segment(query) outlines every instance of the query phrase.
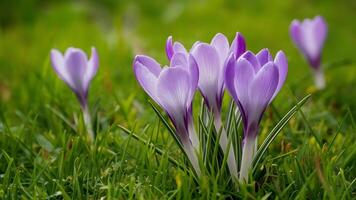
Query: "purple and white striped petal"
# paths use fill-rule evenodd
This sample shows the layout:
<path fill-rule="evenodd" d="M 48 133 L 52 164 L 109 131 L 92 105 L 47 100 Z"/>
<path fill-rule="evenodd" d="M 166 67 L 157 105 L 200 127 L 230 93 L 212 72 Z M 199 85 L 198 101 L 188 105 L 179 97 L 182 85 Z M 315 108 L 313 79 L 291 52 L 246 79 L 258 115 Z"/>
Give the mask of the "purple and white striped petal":
<path fill-rule="evenodd" d="M 68 87 L 74 88 L 74 83 L 71 82 L 70 76 L 67 71 L 67 68 L 65 67 L 64 58 L 62 54 L 58 51 L 59 50 L 54 49 L 52 50 L 51 51 L 51 63 L 54 69 L 60 78 L 64 81 L 70 86 Z"/>
<path fill-rule="evenodd" d="M 135 75 L 137 80 L 142 87 L 150 97 L 154 100 L 159 103 L 157 97 L 156 92 L 156 88 L 158 80 L 158 77 L 160 73 L 161 69 L 158 63 L 157 63 L 152 59 L 148 57 L 144 56 L 137 56 L 134 60 L 134 64 L 133 66 Z"/>
<path fill-rule="evenodd" d="M 190 90 L 191 86 L 190 81 L 190 77 L 189 73 L 185 70 L 181 68 L 167 68 L 162 69 L 162 72 L 158 78 L 157 87 L 157 92 L 156 94 L 159 102 L 169 115 L 174 118 L 176 124 L 184 124 L 184 116 L 187 111 L 187 105 L 191 102 L 188 102 L 190 97 Z"/>
<path fill-rule="evenodd" d="M 275 58 L 274 63 L 278 69 L 279 75 L 279 79 L 277 87 L 275 92 L 273 96 L 270 101 L 271 102 L 275 97 L 278 93 L 284 84 L 287 77 L 288 67 L 288 62 L 286 57 L 283 51 L 278 51 Z"/>
<path fill-rule="evenodd" d="M 219 78 L 222 71 L 221 61 L 220 60 L 219 55 L 215 47 L 205 43 L 200 43 L 193 49 L 191 53 L 193 56 L 198 66 L 199 70 L 199 79 L 198 86 L 201 92 L 205 99 L 208 106 L 215 106 L 217 103 L 215 98 L 221 94 L 216 94 L 222 86 L 217 84 L 219 84 Z"/>
<path fill-rule="evenodd" d="M 249 88 L 249 95 L 250 101 L 249 103 L 252 108 L 248 108 L 251 112 L 249 116 L 252 121 L 259 123 L 263 113 L 270 101 L 272 97 L 275 93 L 278 83 L 279 79 L 279 74 L 278 69 L 273 62 L 269 62 L 264 65 L 261 69 L 255 76 Z"/>

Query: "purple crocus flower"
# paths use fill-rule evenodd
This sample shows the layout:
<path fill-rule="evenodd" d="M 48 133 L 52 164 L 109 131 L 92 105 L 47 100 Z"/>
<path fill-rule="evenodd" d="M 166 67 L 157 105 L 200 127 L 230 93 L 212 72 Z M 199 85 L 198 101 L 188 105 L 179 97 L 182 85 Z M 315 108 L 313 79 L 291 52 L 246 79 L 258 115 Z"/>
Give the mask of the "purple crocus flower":
<path fill-rule="evenodd" d="M 305 19 L 301 22 L 297 20 L 293 20 L 290 26 L 290 34 L 292 39 L 301 52 L 307 60 L 314 72 L 315 76 L 315 80 L 316 86 L 320 89 L 325 88 L 325 82 L 323 72 L 320 65 L 321 59 L 322 50 L 327 34 L 327 25 L 322 16 L 317 16 L 313 19 Z"/>
<path fill-rule="evenodd" d="M 198 69 L 195 61 L 192 56 L 180 53 L 172 54 L 170 65 L 170 67 L 161 68 L 160 64 L 156 61 L 148 56 L 140 55 L 136 56 L 134 60 L 133 67 L 136 78 L 139 83 L 148 95 L 165 110 L 172 122 L 176 130 L 176 134 L 182 144 L 185 151 L 197 174 L 200 175 L 200 169 L 196 152 L 199 148 L 199 142 L 194 128 L 192 112 L 192 102 L 198 83 Z"/>
<path fill-rule="evenodd" d="M 76 95 L 80 103 L 83 112 L 84 122 L 87 128 L 88 133 L 91 140 L 95 137 L 92 129 L 91 120 L 88 108 L 87 101 L 88 91 L 90 82 L 95 75 L 97 71 L 99 63 L 97 53 L 94 47 L 91 50 L 91 57 L 89 61 L 87 56 L 81 49 L 69 47 L 66 51 L 64 55 L 59 51 L 55 49 L 51 50 L 51 62 L 54 69 L 58 75 L 72 90 Z"/>
<path fill-rule="evenodd" d="M 214 114 L 216 119 L 220 121 L 220 115 L 222 102 L 224 91 L 224 66 L 225 62 L 231 51 L 235 52 L 237 54 L 243 53 L 246 49 L 245 42 L 241 34 L 237 33 L 233 43 L 230 48 L 228 40 L 223 34 L 219 33 L 214 36 L 210 44 L 200 42 L 193 46 L 191 52 L 197 62 L 198 68 L 200 73 L 198 86 L 207 106 Z"/>
<path fill-rule="evenodd" d="M 233 52 L 235 56 L 240 56 L 246 49 L 245 41 L 241 34 L 237 33 L 235 38 L 230 46 L 228 39 L 222 34 L 218 33 L 214 37 L 210 43 L 196 42 L 191 49 L 190 52 L 196 60 L 199 71 L 199 78 L 198 87 L 204 99 L 204 101 L 209 110 L 214 114 L 214 124 L 217 130 L 217 131 L 222 130 L 219 143 L 225 153 L 228 153 L 228 157 L 227 164 L 232 175 L 236 178 L 238 175 L 235 156 L 233 150 L 228 150 L 228 140 L 227 135 L 222 126 L 221 117 L 221 109 L 224 92 L 224 70 L 225 62 L 229 54 Z M 171 60 L 172 56 L 178 53 L 187 56 L 188 52 L 182 44 L 178 42 L 172 42 L 172 37 L 168 37 L 166 45 L 166 53 L 169 60 Z"/>
<path fill-rule="evenodd" d="M 281 51 L 278 52 L 274 60 L 273 59 L 268 49 L 263 49 L 256 55 L 249 51 L 245 53 L 236 60 L 235 56 L 231 55 L 228 60 L 227 63 L 225 75 L 226 87 L 234 99 L 238 106 L 241 113 L 244 127 L 244 142 L 240 175 L 240 180 L 247 180 L 248 176 L 248 172 L 251 166 L 255 151 L 255 142 L 258 132 L 261 119 L 266 108 L 278 93 L 283 85 L 287 76 L 288 66 L 287 60 L 285 54 Z"/>

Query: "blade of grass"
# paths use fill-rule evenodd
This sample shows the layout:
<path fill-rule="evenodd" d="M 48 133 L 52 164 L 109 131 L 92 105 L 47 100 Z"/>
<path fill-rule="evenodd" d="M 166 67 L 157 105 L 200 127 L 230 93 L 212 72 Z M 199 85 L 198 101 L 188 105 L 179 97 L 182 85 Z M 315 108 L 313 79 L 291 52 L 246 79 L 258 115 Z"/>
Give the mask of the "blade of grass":
<path fill-rule="evenodd" d="M 255 172 L 257 168 L 257 166 L 261 161 L 262 158 L 266 151 L 269 146 L 277 136 L 279 133 L 287 123 L 300 109 L 310 97 L 312 95 L 308 95 L 305 97 L 294 106 L 277 124 L 272 130 L 266 138 L 258 150 L 253 161 L 253 172 Z"/>
<path fill-rule="evenodd" d="M 174 129 L 161 113 L 157 107 L 150 101 L 149 102 L 150 104 L 153 109 L 163 123 L 165 125 L 169 132 L 173 137 L 178 145 L 181 149 L 182 151 L 183 149 L 184 152 L 183 145 L 178 137 L 175 132 Z"/>
<path fill-rule="evenodd" d="M 151 148 L 155 150 L 155 152 L 161 156 L 162 156 L 167 153 L 152 143 L 144 139 L 131 131 L 127 129 L 121 125 L 118 125 L 119 128 L 125 133 L 131 136 L 138 141 L 144 144 L 149 146 Z M 185 170 L 187 169 L 176 160 L 170 156 L 168 156 L 168 159 L 170 162 L 183 170 Z"/>

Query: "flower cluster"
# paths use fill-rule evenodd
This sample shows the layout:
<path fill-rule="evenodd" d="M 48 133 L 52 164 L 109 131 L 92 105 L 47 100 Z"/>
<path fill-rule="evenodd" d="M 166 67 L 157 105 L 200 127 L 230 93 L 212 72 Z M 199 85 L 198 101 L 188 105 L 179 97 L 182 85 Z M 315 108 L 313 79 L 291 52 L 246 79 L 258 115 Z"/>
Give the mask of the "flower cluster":
<path fill-rule="evenodd" d="M 246 49 L 245 41 L 242 35 L 238 32 L 230 46 L 227 38 L 222 33 L 217 33 L 210 43 L 196 42 L 189 51 L 179 42 L 172 42 L 172 36 L 167 39 L 166 52 L 170 65 L 162 67 L 152 58 L 140 55 L 135 57 L 133 65 L 136 78 L 147 94 L 163 108 L 168 115 L 176 129 L 176 133 L 197 173 L 200 173 L 198 163 L 199 145 L 198 136 L 194 128 L 192 113 L 192 106 L 193 96 L 198 88 L 209 111 L 213 114 L 215 127 L 217 131 L 221 130 L 220 145 L 224 153 L 228 155 L 228 165 L 230 172 L 237 179 L 238 174 L 234 152 L 228 148 L 227 134 L 222 125 L 221 116 L 221 110 L 225 87 L 229 91 L 238 106 L 242 116 L 244 127 L 244 143 L 242 163 L 239 177 L 242 180 L 246 179 L 252 162 L 254 146 L 260 121 L 266 108 L 277 94 L 283 85 L 287 74 L 288 68 L 286 56 L 282 51 L 278 52 L 274 60 L 267 48 L 263 49 L 256 55 Z"/>

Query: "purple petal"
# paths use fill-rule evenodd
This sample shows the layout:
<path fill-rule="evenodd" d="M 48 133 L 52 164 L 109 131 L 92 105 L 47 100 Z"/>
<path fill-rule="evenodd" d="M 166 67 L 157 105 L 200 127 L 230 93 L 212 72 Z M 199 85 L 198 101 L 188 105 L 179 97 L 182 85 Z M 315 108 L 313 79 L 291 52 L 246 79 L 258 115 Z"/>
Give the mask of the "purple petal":
<path fill-rule="evenodd" d="M 248 92 L 252 82 L 255 76 L 254 68 L 252 64 L 247 60 L 244 58 L 240 58 L 236 63 L 235 77 L 234 86 L 238 100 L 244 108 L 244 110 L 248 110 L 247 106 L 252 99 L 250 99 Z"/>
<path fill-rule="evenodd" d="M 302 48 L 300 37 L 300 27 L 301 25 L 299 21 L 297 20 L 293 20 L 290 26 L 290 34 L 292 39 L 296 45 L 300 48 Z"/>
<path fill-rule="evenodd" d="M 255 54 L 250 51 L 247 51 L 243 54 L 242 54 L 240 58 L 244 58 L 245 59 L 251 63 L 255 71 L 255 73 L 257 73 L 261 67 L 261 65 L 260 65 L 258 60 Z"/>
<path fill-rule="evenodd" d="M 139 62 L 143 65 L 147 67 L 148 70 L 156 76 L 157 76 L 157 78 L 161 71 L 161 67 L 159 63 L 152 58 L 144 55 L 137 55 L 134 60 L 134 63 Z"/>
<path fill-rule="evenodd" d="M 196 47 L 203 42 L 197 41 L 192 45 L 190 52 L 193 52 Z"/>
<path fill-rule="evenodd" d="M 317 45 L 318 43 L 319 52 L 321 52 L 321 50 L 324 44 L 327 34 L 327 25 L 323 17 L 319 16 L 318 16 L 314 18 L 314 25 L 315 37 L 314 35 Z"/>
<path fill-rule="evenodd" d="M 283 51 L 279 51 L 276 56 L 274 62 L 277 68 L 278 68 L 279 74 L 279 79 L 277 87 L 275 92 L 271 100 L 271 102 L 278 93 L 284 84 L 285 81 L 287 76 L 288 70 L 288 64 L 287 59 Z"/>
<path fill-rule="evenodd" d="M 73 83 L 71 81 L 70 76 L 67 71 L 66 69 L 63 55 L 57 50 L 56 49 L 52 49 L 51 52 L 51 56 L 50 54 L 52 66 L 53 68 L 61 79 L 64 81 L 72 88 L 74 87 Z"/>
<path fill-rule="evenodd" d="M 136 60 L 133 66 L 135 75 L 137 80 L 141 86 L 145 91 L 152 99 L 158 103 L 158 99 L 156 95 L 156 90 L 158 79 L 159 72 L 158 74 L 155 74 L 152 70 L 152 65 L 151 68 L 145 65 L 144 65 L 136 59 L 134 60 Z"/>
<path fill-rule="evenodd" d="M 172 60 L 171 59 L 174 53 L 173 47 L 172 36 L 170 36 L 167 38 L 165 50 L 166 50 L 166 55 L 168 59 L 168 60 Z"/>
<path fill-rule="evenodd" d="M 188 64 L 187 55 L 182 53 L 175 53 L 171 58 L 170 67 L 182 67 L 186 69 L 187 71 L 188 69 Z"/>
<path fill-rule="evenodd" d="M 194 58 L 190 53 L 188 58 L 189 64 L 189 70 L 191 81 L 191 87 L 194 91 L 194 93 L 197 88 L 199 79 L 199 71 L 198 66 Z"/>
<path fill-rule="evenodd" d="M 227 61 L 225 67 L 224 73 L 225 77 L 225 84 L 227 89 L 230 93 L 234 100 L 237 102 L 238 100 L 235 87 L 235 76 L 236 72 L 235 61 L 236 63 L 235 59 L 234 54 L 230 54 L 230 55 L 227 59 Z"/>
<path fill-rule="evenodd" d="M 176 53 L 182 53 L 186 54 L 188 53 L 186 49 L 183 44 L 182 44 L 179 42 L 174 42 L 173 47 L 173 52 Z"/>
<path fill-rule="evenodd" d="M 87 66 L 87 57 L 85 53 L 82 50 L 78 49 L 69 49 L 66 54 L 65 57 L 65 66 L 69 76 L 70 81 L 73 85 L 73 89 L 78 93 L 82 94 L 83 95 L 88 91 L 85 91 L 86 89 L 84 78 Z"/>
<path fill-rule="evenodd" d="M 220 60 L 221 64 L 222 65 L 223 65 L 228 55 L 229 51 L 229 43 L 227 38 L 223 34 L 219 33 L 215 35 L 211 42 L 211 45 L 215 47 L 219 55 Z"/>
<path fill-rule="evenodd" d="M 261 69 L 256 75 L 254 79 L 251 84 L 249 91 L 250 105 L 251 107 L 249 112 L 249 116 L 251 121 L 259 122 L 263 113 L 271 99 L 274 94 L 278 84 L 279 78 L 279 73 L 277 68 L 273 62 L 269 62 L 261 68 Z"/>
<path fill-rule="evenodd" d="M 246 50 L 246 45 L 245 40 L 241 33 L 237 32 L 235 37 L 231 45 L 231 51 L 235 54 L 236 58 L 240 57 Z"/>
<path fill-rule="evenodd" d="M 88 88 L 90 82 L 95 75 L 97 71 L 99 64 L 99 60 L 98 55 L 96 49 L 97 48 L 92 47 L 91 52 L 91 57 L 89 61 L 88 62 L 86 71 L 84 81 L 85 88 Z"/>
<path fill-rule="evenodd" d="M 266 64 L 268 62 L 273 60 L 273 59 L 268 49 L 266 48 L 264 49 L 262 49 L 259 53 L 258 52 L 256 56 L 259 62 L 260 66 L 262 66 Z"/>
<path fill-rule="evenodd" d="M 186 106 L 192 102 L 188 102 L 190 95 L 191 88 L 190 82 L 190 78 L 189 73 L 185 70 L 181 68 L 173 67 L 175 68 L 164 68 L 158 79 L 157 86 L 157 97 L 159 102 L 166 111 L 171 117 L 175 119 L 178 124 L 184 123 L 184 119 L 183 117 L 188 109 Z"/>
<path fill-rule="evenodd" d="M 222 74 L 223 67 L 220 62 L 219 55 L 215 48 L 208 44 L 202 43 L 197 45 L 192 52 L 192 54 L 196 61 L 199 69 L 199 81 L 198 85 L 201 92 L 202 92 L 203 96 L 207 98 L 206 100 L 210 101 L 211 105 L 216 102 L 216 97 L 217 93 L 221 87 L 219 84 L 219 79 L 221 72 Z"/>

